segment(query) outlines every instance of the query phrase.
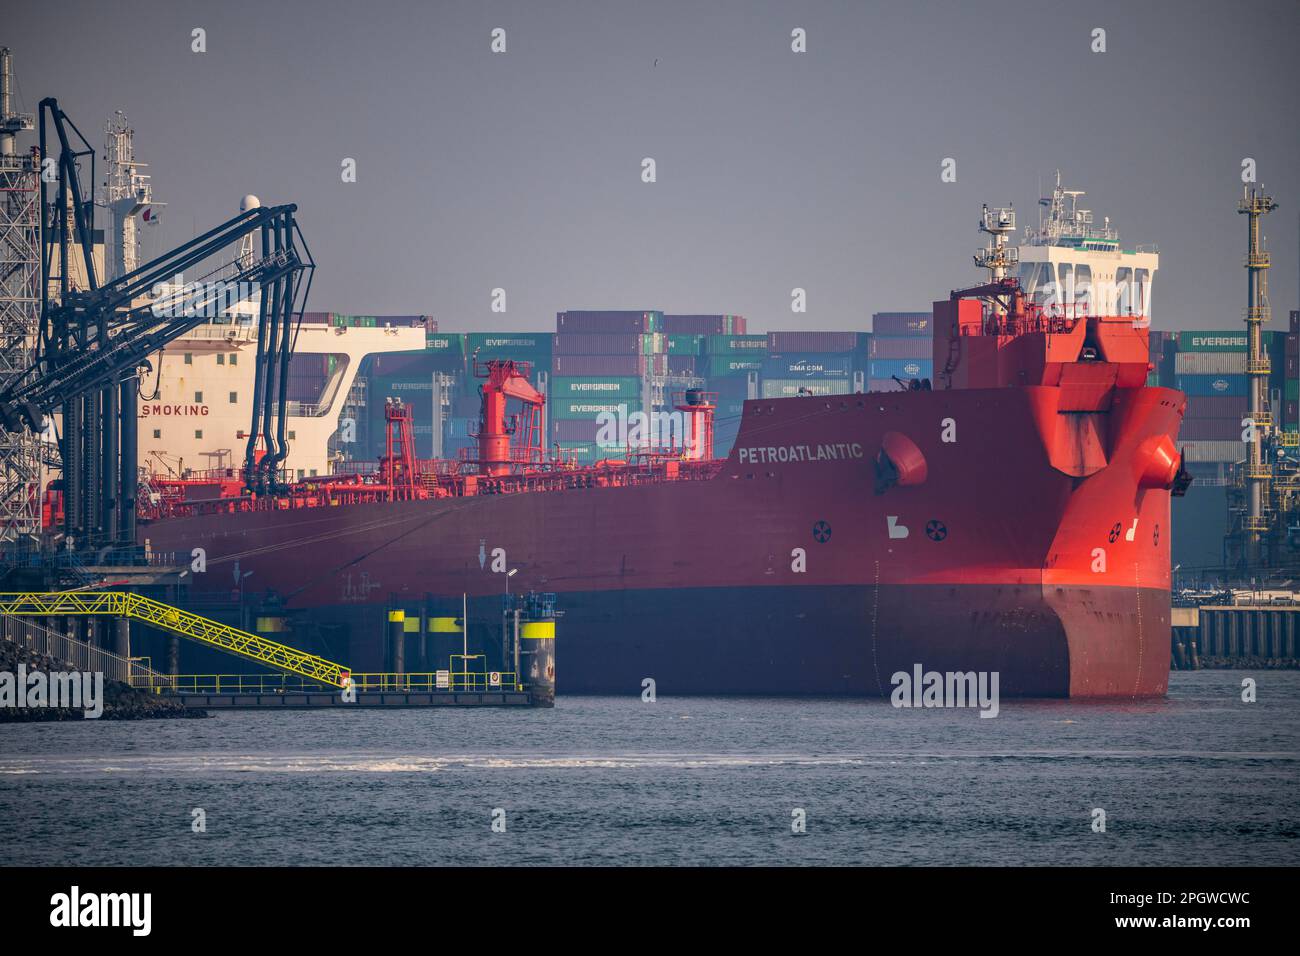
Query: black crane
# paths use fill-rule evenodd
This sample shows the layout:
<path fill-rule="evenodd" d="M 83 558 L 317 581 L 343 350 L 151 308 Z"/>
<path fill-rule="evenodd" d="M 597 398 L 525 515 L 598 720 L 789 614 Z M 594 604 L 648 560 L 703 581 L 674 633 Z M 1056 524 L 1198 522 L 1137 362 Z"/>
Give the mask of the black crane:
<path fill-rule="evenodd" d="M 285 435 L 287 370 L 315 265 L 295 220 L 296 205 L 252 208 L 125 275 L 101 284 L 94 263 L 94 207 L 81 186 L 79 159 L 89 154 L 93 171 L 93 150 L 52 98 L 40 102 L 40 151 L 47 158 L 47 122 L 57 140 L 57 171 L 41 176 L 42 232 L 41 321 L 36 365 L 0 385 L 0 427 L 12 431 L 25 427 L 40 431 L 45 417 L 61 409 L 63 426 L 59 440 L 64 488 L 64 531 L 81 546 L 133 543 L 138 471 L 136 444 L 138 377 L 150 354 L 240 302 L 260 298 L 253 412 L 245 459 L 245 482 L 251 493 L 274 493 L 288 449 Z M 248 237 L 261 249 L 219 259 L 219 255 Z M 81 254 L 80 275 L 75 274 L 69 259 L 74 241 Z M 191 282 L 174 283 L 173 279 L 205 269 Z M 257 457 L 258 437 L 265 442 L 265 455 Z M 73 145 L 70 129 L 86 149 Z"/>

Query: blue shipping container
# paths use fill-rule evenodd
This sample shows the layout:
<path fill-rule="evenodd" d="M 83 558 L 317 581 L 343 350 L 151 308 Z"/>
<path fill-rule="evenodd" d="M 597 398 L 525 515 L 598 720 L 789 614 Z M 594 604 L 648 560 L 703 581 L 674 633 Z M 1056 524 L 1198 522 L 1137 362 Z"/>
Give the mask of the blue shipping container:
<path fill-rule="evenodd" d="M 880 359 L 870 361 L 868 377 L 876 379 L 888 379 L 894 376 L 905 379 L 912 378 L 927 378 L 932 377 L 933 360 L 915 359 Z"/>
<path fill-rule="evenodd" d="M 1190 396 L 1226 396 L 1237 397 L 1249 395 L 1249 377 L 1244 375 L 1186 375 L 1176 376 L 1174 387 Z"/>
<path fill-rule="evenodd" d="M 852 361 L 851 357 L 844 354 L 806 353 L 794 354 L 772 355 L 762 361 L 762 373 L 764 378 L 783 379 L 802 378 L 846 378 L 850 376 Z"/>

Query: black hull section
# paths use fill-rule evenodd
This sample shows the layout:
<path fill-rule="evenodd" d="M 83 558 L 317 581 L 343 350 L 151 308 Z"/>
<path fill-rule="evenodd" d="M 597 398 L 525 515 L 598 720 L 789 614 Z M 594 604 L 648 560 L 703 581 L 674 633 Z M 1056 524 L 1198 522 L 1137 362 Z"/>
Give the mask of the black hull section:
<path fill-rule="evenodd" d="M 1168 593 L 1156 590 L 1135 591 L 1127 589 L 1042 588 L 1025 585 L 899 586 L 790 587 L 595 591 L 560 594 L 556 606 L 564 612 L 556 627 L 557 687 L 558 694 L 641 694 L 645 678 L 653 679 L 658 695 L 889 695 L 892 674 L 921 665 L 926 671 L 997 671 L 1002 696 L 1156 696 L 1166 691 L 1169 660 Z M 381 607 L 365 605 L 313 609 L 292 614 L 292 642 L 344 662 L 359 672 L 387 670 Z M 489 669 L 513 669 L 502 657 L 502 631 L 498 599 L 470 599 L 470 653 L 485 653 Z M 428 635 L 422 661 L 418 634 L 410 633 L 405 650 L 406 670 L 446 668 L 449 656 L 462 650 L 459 635 Z M 428 605 L 428 615 L 460 615 L 458 603 Z"/>

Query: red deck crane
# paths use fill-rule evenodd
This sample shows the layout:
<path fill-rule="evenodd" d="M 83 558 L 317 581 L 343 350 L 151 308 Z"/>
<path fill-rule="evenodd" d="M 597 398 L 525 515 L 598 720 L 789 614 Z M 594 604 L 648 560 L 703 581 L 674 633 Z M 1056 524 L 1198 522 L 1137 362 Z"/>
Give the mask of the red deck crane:
<path fill-rule="evenodd" d="M 529 383 L 530 363 L 493 359 L 480 364 L 475 354 L 473 361 L 474 376 L 485 379 L 480 388 L 482 403 L 477 437 L 479 449 L 478 462 L 480 474 L 495 476 L 510 474 L 514 465 L 541 464 L 544 460 L 541 417 L 546 398 Z M 512 451 L 510 438 L 519 432 L 521 413 L 507 414 L 507 401 L 512 398 L 521 401 L 525 406 L 523 414 L 527 416 L 522 442 Z"/>

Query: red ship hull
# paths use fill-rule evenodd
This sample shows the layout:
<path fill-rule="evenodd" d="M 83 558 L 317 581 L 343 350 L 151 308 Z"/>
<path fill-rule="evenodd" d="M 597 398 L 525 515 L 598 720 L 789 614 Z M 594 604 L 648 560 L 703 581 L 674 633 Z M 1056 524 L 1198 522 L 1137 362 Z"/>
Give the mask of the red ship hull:
<path fill-rule="evenodd" d="M 249 595 L 273 592 L 291 631 L 278 637 L 345 662 L 358 671 L 385 670 L 384 609 L 459 615 L 461 593 L 469 594 L 472 641 L 500 660 L 502 566 L 519 570 L 507 587 L 558 594 L 557 664 L 559 692 L 634 693 L 651 677 L 659 693 L 888 694 L 897 671 L 997 671 L 1005 696 L 1139 697 L 1165 694 L 1169 669 L 1169 483 L 1160 472 L 1159 449 L 1172 447 L 1185 402 L 1180 393 L 1154 387 L 1110 388 L 1099 412 L 1061 411 L 1064 388 L 1031 385 L 749 401 L 731 457 L 709 478 L 395 502 L 189 515 L 142 523 L 140 537 L 158 551 L 205 550 L 207 572 L 194 575 L 193 591 L 227 594 L 237 561 Z M 434 635 L 424 665 L 443 667 L 462 639 Z M 897 478 L 881 487 L 879 460 L 887 452 Z"/>

